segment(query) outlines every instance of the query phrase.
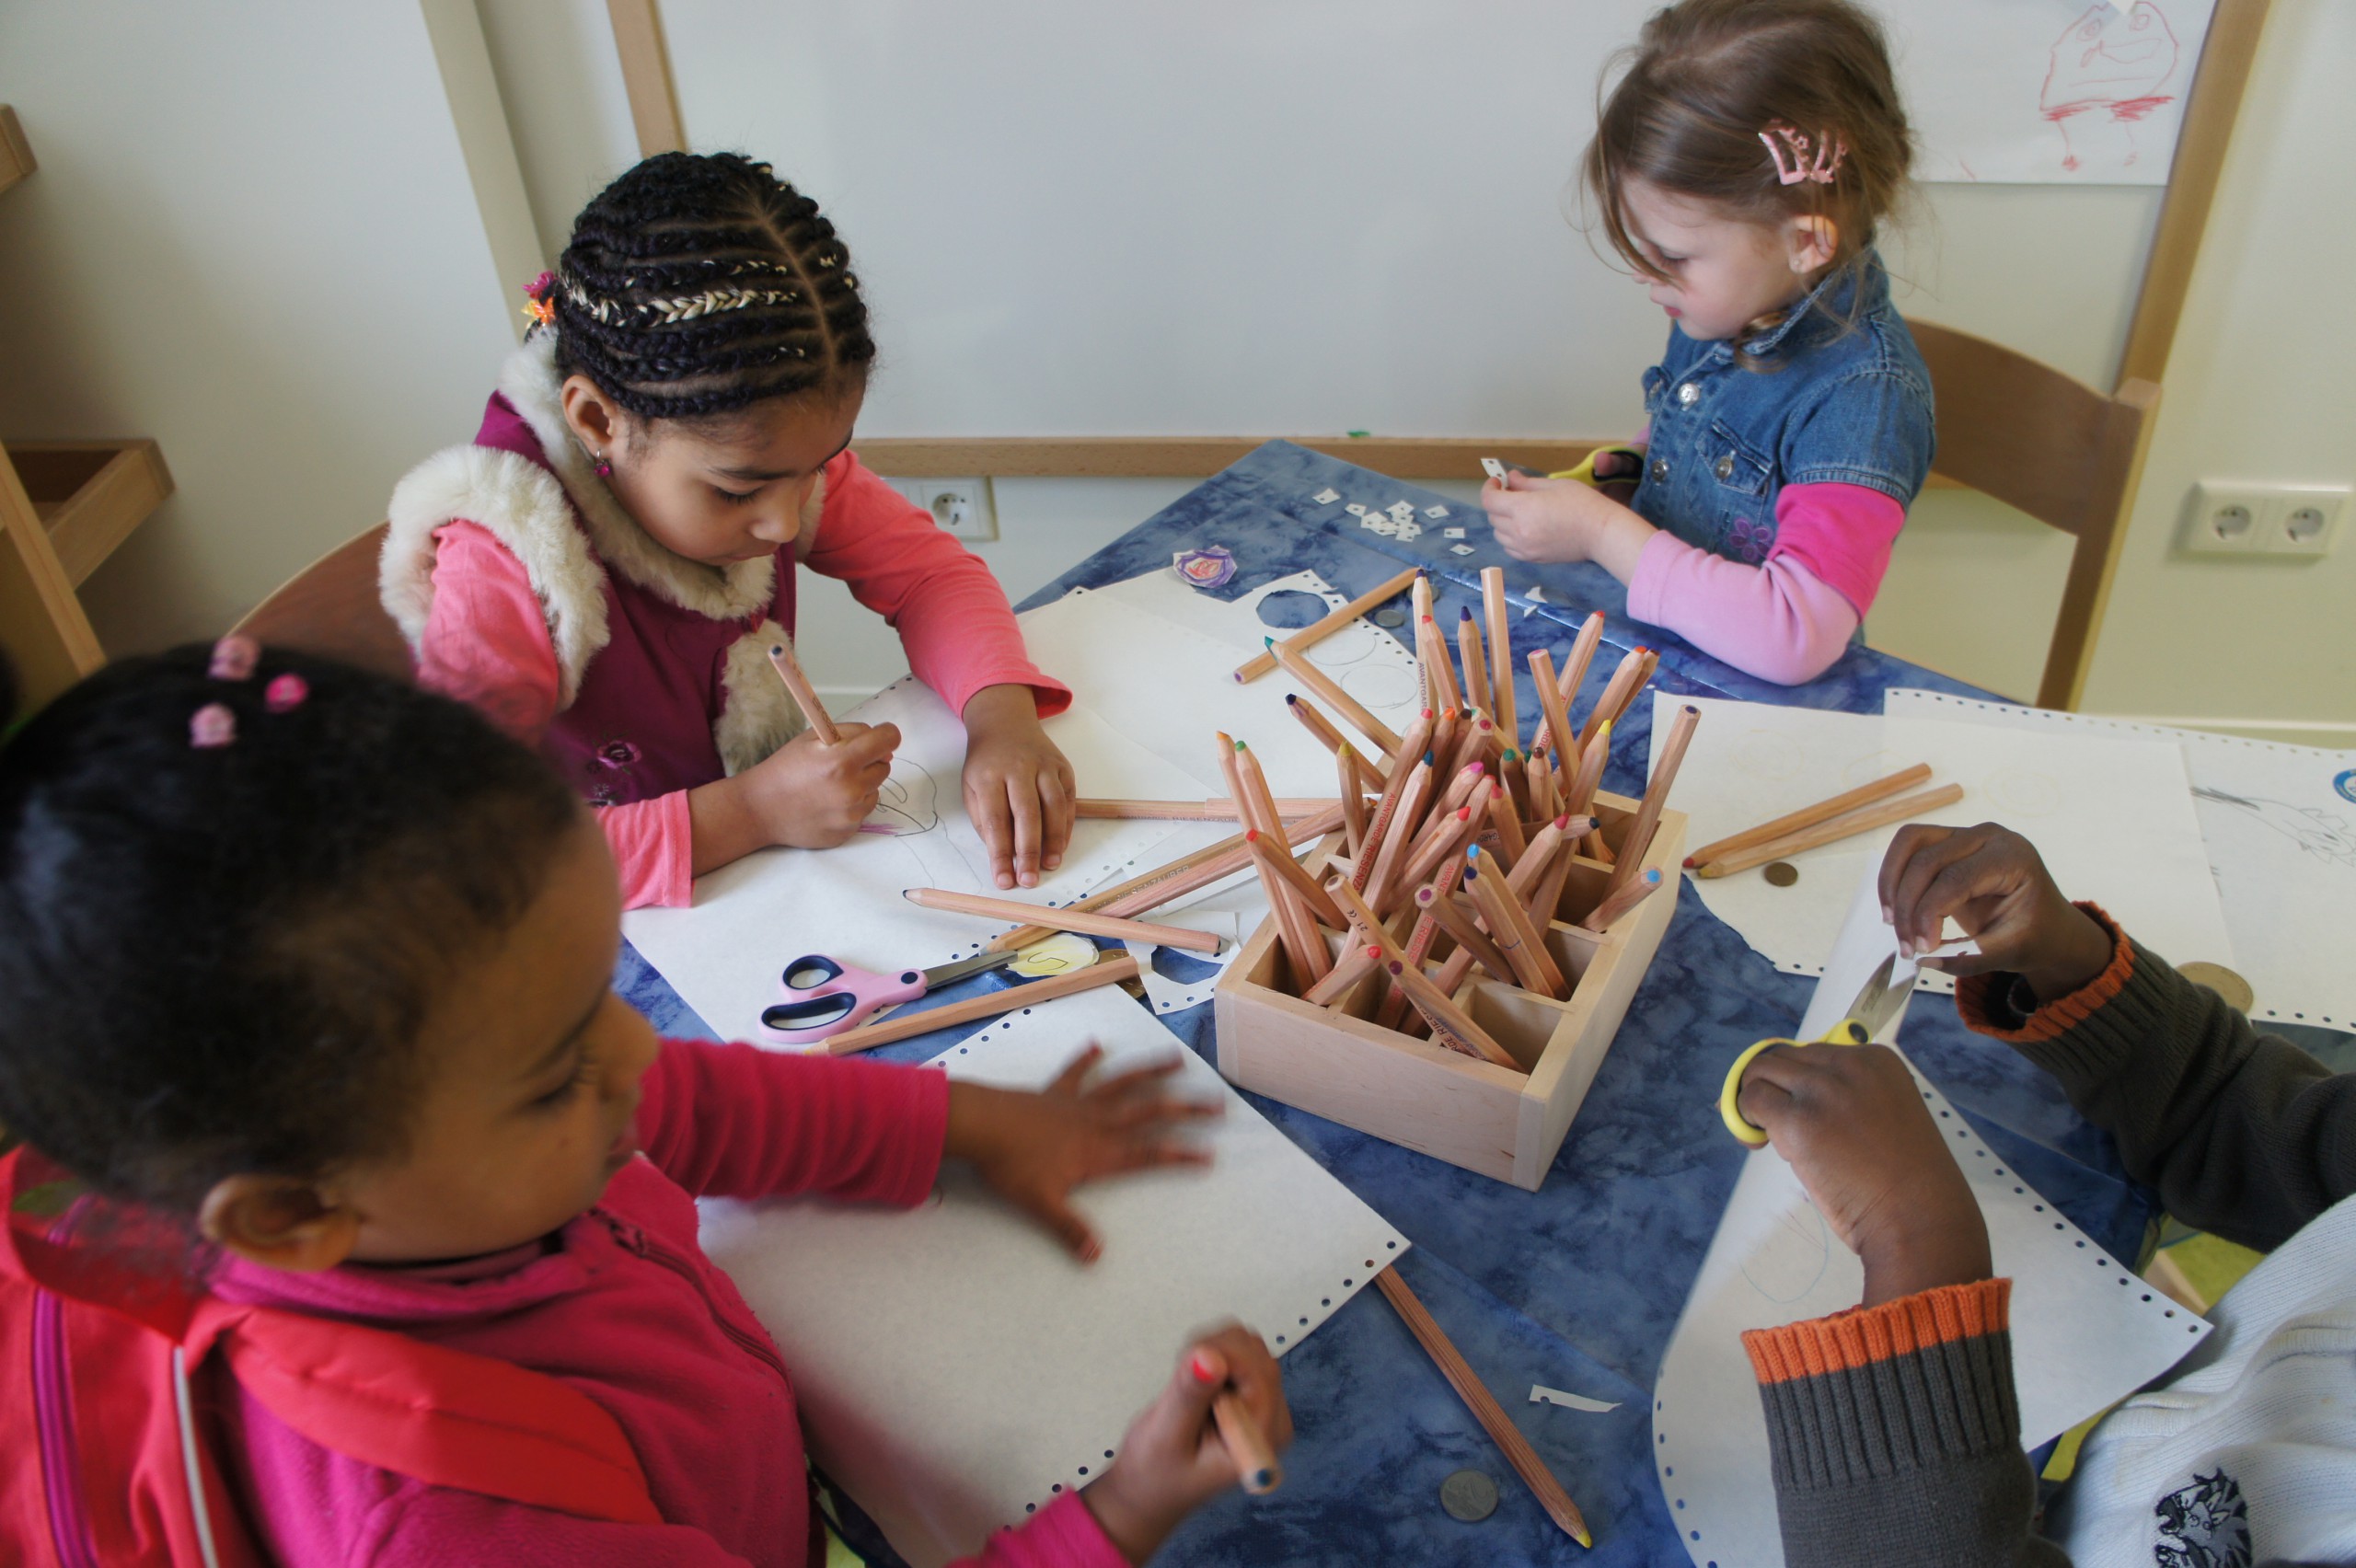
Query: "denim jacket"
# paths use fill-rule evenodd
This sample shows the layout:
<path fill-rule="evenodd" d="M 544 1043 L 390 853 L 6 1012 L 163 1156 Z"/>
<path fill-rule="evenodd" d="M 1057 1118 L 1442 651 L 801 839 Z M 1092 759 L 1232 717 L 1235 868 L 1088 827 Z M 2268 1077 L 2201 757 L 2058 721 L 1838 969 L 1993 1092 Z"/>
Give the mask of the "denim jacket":
<path fill-rule="evenodd" d="M 1934 450 L 1933 396 L 1928 373 L 1910 332 L 1889 300 L 1887 274 L 1877 254 L 1868 252 L 1864 272 L 1845 269 L 1819 283 L 1777 328 L 1750 344 L 1758 371 L 1738 365 L 1730 341 L 1696 342 L 1673 324 L 1663 361 L 1645 373 L 1644 387 L 1650 429 L 1646 468 L 1631 504 L 1646 521 L 1703 550 L 1751 565 L 1764 561 L 1776 537 L 1776 498 L 1784 485 L 1832 482 L 1868 487 L 1909 506 L 1924 481 Z M 1854 326 L 1842 327 L 1854 289 L 1865 294 Z"/>

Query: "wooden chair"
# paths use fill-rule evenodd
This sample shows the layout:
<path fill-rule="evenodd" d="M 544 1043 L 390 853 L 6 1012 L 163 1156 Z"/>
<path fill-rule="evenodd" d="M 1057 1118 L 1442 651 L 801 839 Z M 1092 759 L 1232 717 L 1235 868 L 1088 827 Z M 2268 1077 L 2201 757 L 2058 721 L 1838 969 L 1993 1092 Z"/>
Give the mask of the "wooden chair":
<path fill-rule="evenodd" d="M 2075 539 L 2064 592 L 2036 699 L 2040 707 L 2074 710 L 2081 697 L 2150 439 L 2161 391 L 2157 383 L 2131 375 L 2108 395 L 2026 355 L 1965 332 L 1914 319 L 1908 324 L 1929 368 L 1937 404 L 1936 474 L 2004 502 Z"/>
<path fill-rule="evenodd" d="M 231 628 L 267 644 L 334 658 L 375 672 L 409 679 L 414 674 L 410 647 L 379 599 L 377 565 L 388 525 L 381 524 L 326 554 L 273 592 Z"/>

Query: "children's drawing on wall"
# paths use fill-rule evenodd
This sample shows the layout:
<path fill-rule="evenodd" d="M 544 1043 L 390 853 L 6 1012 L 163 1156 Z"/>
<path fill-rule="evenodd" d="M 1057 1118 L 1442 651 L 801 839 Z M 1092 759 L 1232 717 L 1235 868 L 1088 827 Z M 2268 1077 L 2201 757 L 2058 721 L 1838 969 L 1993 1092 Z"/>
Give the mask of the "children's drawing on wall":
<path fill-rule="evenodd" d="M 2177 98 L 2179 53 L 2175 37 L 2161 8 L 2151 0 L 2138 0 L 2126 13 L 2099 0 L 2071 24 L 2054 43 L 2040 101 L 2041 111 L 2062 135 L 2063 168 L 2076 173 L 2091 160 L 2109 159 L 2123 171 L 2142 156 L 2135 128 Z"/>
<path fill-rule="evenodd" d="M 1920 177 L 1934 181 L 2018 183 L 2165 184 L 2215 0 L 1976 0 L 1969 6 L 1904 6 L 1888 14 L 1902 81 L 1923 149 Z"/>
<path fill-rule="evenodd" d="M 2193 793 L 2201 800 L 2247 813 L 2254 821 L 2283 836 L 2318 862 L 2356 871 L 2356 830 L 2346 818 L 2322 809 L 2270 799 L 2241 796 L 2211 787 L 2196 787 Z"/>

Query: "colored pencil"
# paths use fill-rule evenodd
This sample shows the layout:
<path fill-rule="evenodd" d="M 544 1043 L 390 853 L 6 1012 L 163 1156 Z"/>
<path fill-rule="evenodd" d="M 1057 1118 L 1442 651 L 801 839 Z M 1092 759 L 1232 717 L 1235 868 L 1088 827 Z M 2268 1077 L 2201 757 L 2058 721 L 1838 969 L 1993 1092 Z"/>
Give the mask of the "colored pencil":
<path fill-rule="evenodd" d="M 1316 918 L 1338 931 L 1346 928 L 1346 919 L 1333 900 L 1288 851 L 1278 849 L 1269 838 L 1254 830 L 1246 833 L 1246 841 L 1257 863 L 1292 888 Z"/>
<path fill-rule="evenodd" d="M 1515 814 L 1521 821 L 1531 821 L 1539 814 L 1533 809 L 1528 778 L 1527 759 L 1520 752 L 1509 748 L 1501 756 L 1499 767 L 1500 776 L 1511 797 Z"/>
<path fill-rule="evenodd" d="M 1494 723 L 1482 709 L 1476 707 L 1464 709 L 1461 716 L 1461 726 L 1454 744 L 1448 755 L 1446 772 L 1451 777 L 1461 772 L 1487 750 L 1486 742 L 1496 732 Z"/>
<path fill-rule="evenodd" d="M 1591 806 L 1611 753 L 1612 725 L 1607 721 L 1584 749 L 1574 778 L 1561 801 L 1563 812 L 1574 814 L 1587 813 Z"/>
<path fill-rule="evenodd" d="M 1386 756 L 1396 757 L 1401 745 L 1401 737 L 1349 696 L 1323 672 L 1301 655 L 1294 653 L 1269 639 L 1267 644 L 1283 666 L 1344 720 L 1378 747 Z"/>
<path fill-rule="evenodd" d="M 1962 799 L 1964 791 L 1959 784 L 1949 785 L 1881 802 L 1720 858 L 1696 870 L 1696 877 L 1714 879 L 1791 856 L 1953 804 Z"/>
<path fill-rule="evenodd" d="M 1519 749 L 1522 744 L 1518 721 L 1514 668 L 1510 640 L 1511 625 L 1502 567 L 1484 568 L 1480 576 L 1487 629 L 1488 651 L 1491 663 L 1492 704 L 1498 726 L 1505 733 L 1508 750 Z"/>
<path fill-rule="evenodd" d="M 1513 966 L 1523 988 L 1559 999 L 1568 986 L 1527 913 L 1508 892 L 1492 859 L 1484 865 L 1478 849 L 1468 852 L 1465 885 L 1494 941 Z"/>
<path fill-rule="evenodd" d="M 1081 798 L 1075 802 L 1075 816 L 1086 820 L 1237 821 L 1237 809 L 1233 801 L 1225 797 L 1212 797 L 1198 801 L 1162 801 L 1103 798 Z M 1283 798 L 1274 802 L 1280 816 L 1300 816 L 1337 802 L 1323 797 Z"/>
<path fill-rule="evenodd" d="M 1457 1049 L 1484 1057 L 1499 1066 L 1521 1071 L 1520 1065 L 1447 996 L 1438 990 L 1418 965 L 1411 964 L 1404 952 L 1372 910 L 1344 882 L 1337 882 L 1329 889 L 1367 940 L 1383 949 L 1386 968 L 1394 982 L 1406 989 L 1410 1003 L 1428 1020 L 1436 1035 L 1449 1037 Z"/>
<path fill-rule="evenodd" d="M 1105 957 L 1087 967 L 1020 984 L 929 1009 L 903 1013 L 827 1038 L 822 1044 L 826 1055 L 847 1055 L 1045 1002 L 1089 989 L 1136 979 L 1139 970 L 1135 957 L 1125 954 Z"/>
<path fill-rule="evenodd" d="M 768 660 L 803 713 L 809 726 L 825 744 L 832 745 L 839 743 L 839 733 L 799 663 L 794 652 L 788 644 L 779 643 L 770 646 L 768 651 Z"/>
<path fill-rule="evenodd" d="M 1447 860 L 1460 857 L 1481 829 L 1484 813 L 1468 805 L 1449 816 L 1439 820 L 1403 868 L 1398 882 L 1402 887 L 1414 887 L 1427 879 Z"/>
<path fill-rule="evenodd" d="M 1421 572 L 1413 567 L 1399 573 L 1383 583 L 1334 610 L 1318 621 L 1284 640 L 1290 650 L 1305 654 L 1307 650 L 1364 614 L 1404 590 Z M 1233 674 L 1238 684 L 1246 684 L 1276 669 L 1277 661 L 1267 651 L 1246 661 Z"/>
<path fill-rule="evenodd" d="M 1098 914 L 1049 907 L 949 890 L 919 887 L 903 890 L 903 897 L 920 907 L 995 919 L 1034 923 L 1081 934 L 1161 944 L 1216 954 L 1225 945 L 1216 934 Z"/>
<path fill-rule="evenodd" d="M 1491 826 L 1497 835 L 1500 857 L 1509 869 L 1522 857 L 1527 846 L 1518 813 L 1508 788 L 1498 780 L 1488 798 L 1485 810 Z"/>
<path fill-rule="evenodd" d="M 1592 1549 L 1592 1538 L 1578 1509 L 1478 1377 L 1392 1265 L 1376 1275 L 1377 1286 L 1417 1341 L 1558 1527 L 1585 1548 Z"/>
<path fill-rule="evenodd" d="M 1242 1490 L 1252 1495 L 1265 1495 L 1279 1487 L 1284 1475 L 1274 1448 L 1262 1424 L 1250 1414 L 1240 1395 L 1231 1389 L 1219 1391 L 1213 1399 L 1214 1424 L 1238 1471 Z"/>
<path fill-rule="evenodd" d="M 1346 744 L 1342 734 L 1316 707 L 1296 694 L 1287 694 L 1288 709 L 1331 752 L 1338 753 L 1341 746 Z M 1358 767 L 1375 775 L 1378 790 L 1388 776 L 1388 770 L 1373 759 L 1360 753 L 1358 756 Z"/>
<path fill-rule="evenodd" d="M 1562 671 L 1558 684 L 1566 713 L 1576 705 L 1604 629 L 1606 617 L 1598 610 L 1588 617 L 1575 639 Z"/>
<path fill-rule="evenodd" d="M 1427 803 L 1434 773 L 1428 754 L 1410 770 L 1410 778 L 1385 828 L 1379 832 L 1369 870 L 1363 885 L 1367 902 L 1378 909 L 1391 907 L 1386 892 L 1409 848 Z"/>
<path fill-rule="evenodd" d="M 1357 777 L 1356 750 L 1345 742 L 1335 753 L 1337 779 L 1344 819 L 1346 850 L 1353 858 L 1360 852 L 1368 824 L 1367 807 Z"/>
<path fill-rule="evenodd" d="M 1318 1006 L 1331 1007 L 1343 1000 L 1356 986 L 1376 972 L 1382 961 L 1382 948 L 1372 943 L 1352 947 L 1341 956 L 1325 976 L 1303 994 L 1303 999 Z"/>
<path fill-rule="evenodd" d="M 1374 853 L 1388 834 L 1401 797 L 1418 763 L 1427 759 L 1426 744 L 1433 726 L 1434 711 L 1426 708 L 1411 725 L 1391 776 L 1377 801 L 1369 824 L 1367 840 L 1355 859 L 1351 877 L 1354 887 L 1363 892 L 1370 876 Z"/>
<path fill-rule="evenodd" d="M 1567 697 L 1557 681 L 1550 651 L 1542 649 L 1531 652 L 1528 662 L 1536 693 L 1544 717 L 1544 743 L 1559 772 L 1574 755 Z"/>
<path fill-rule="evenodd" d="M 1591 912 L 1578 923 L 1585 928 L 1601 933 L 1614 921 L 1660 887 L 1663 878 L 1658 868 L 1646 868 L 1641 874 L 1611 890 Z"/>
<path fill-rule="evenodd" d="M 1725 855 L 1746 849 L 1756 844 L 1784 836 L 1928 780 L 1932 771 L 1928 764 L 1916 764 L 1867 784 L 1701 847 L 1684 859 L 1688 869 L 1705 865 Z"/>
<path fill-rule="evenodd" d="M 1487 776 L 1485 764 L 1472 760 L 1459 767 L 1450 778 L 1447 790 L 1426 815 L 1450 812 L 1469 802 L 1481 783 Z"/>
<path fill-rule="evenodd" d="M 1447 638 L 1434 616 L 1427 611 L 1419 623 L 1419 645 L 1429 670 L 1429 677 L 1434 686 L 1436 703 L 1444 708 L 1461 708 L 1467 700 L 1457 679 L 1454 662 Z"/>
<path fill-rule="evenodd" d="M 1481 929 L 1472 912 L 1455 896 L 1440 897 L 1434 887 L 1426 886 L 1416 890 L 1416 903 L 1484 969 L 1498 981 L 1512 986 L 1519 984 L 1512 964 Z"/>
<path fill-rule="evenodd" d="M 1480 626 L 1469 606 L 1461 609 L 1456 630 L 1463 688 L 1472 707 L 1484 710 L 1495 709 L 1491 692 L 1490 668 Z"/>
<path fill-rule="evenodd" d="M 1237 835 L 1225 853 L 1176 873 L 1139 880 L 1138 886 L 1100 906 L 1103 913 L 1130 917 L 1147 913 L 1253 866 L 1248 847 Z M 1320 838 L 1340 827 L 1341 809 L 1336 805 L 1315 815 L 1287 824 L 1283 835 L 1293 847 Z"/>
<path fill-rule="evenodd" d="M 1624 887 L 1642 864 L 1700 716 L 1698 708 L 1689 704 L 1680 706 L 1653 766 L 1651 778 L 1638 807 L 1623 835 L 1617 865 L 1606 887 L 1606 899 Z"/>
<path fill-rule="evenodd" d="M 1330 970 L 1332 958 L 1310 909 L 1255 854 L 1254 859 L 1299 989 L 1309 988 Z M 1216 738 L 1227 749 L 1221 760 L 1230 787 L 1243 809 L 1242 821 L 1264 835 L 1279 835 L 1281 821 L 1267 792 L 1265 778 L 1247 746 L 1221 733 Z M 1246 854 L 1253 854 L 1253 836 L 1246 832 Z"/>

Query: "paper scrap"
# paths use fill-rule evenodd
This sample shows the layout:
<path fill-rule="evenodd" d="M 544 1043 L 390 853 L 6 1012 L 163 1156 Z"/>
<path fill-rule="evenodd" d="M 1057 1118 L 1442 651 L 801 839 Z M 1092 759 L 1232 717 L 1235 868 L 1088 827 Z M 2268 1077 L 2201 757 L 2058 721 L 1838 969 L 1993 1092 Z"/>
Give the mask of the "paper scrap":
<path fill-rule="evenodd" d="M 1895 688 L 1887 695 L 1888 714 L 2004 726 L 2039 733 L 2112 735 L 2175 744 L 2183 757 L 2236 970 L 2256 992 L 2251 1017 L 2356 1031 L 2356 966 L 2347 963 L 2347 933 L 2356 929 L 2356 751 L 2334 751 L 1988 702 L 1925 691 Z"/>
<path fill-rule="evenodd" d="M 1403 500 L 1393 502 L 1386 510 L 1393 516 L 1403 522 L 1414 516 L 1415 510 L 1412 503 Z"/>
<path fill-rule="evenodd" d="M 1329 487 L 1317 492 L 1311 499 L 1320 505 L 1327 505 L 1340 499 L 1338 492 Z"/>
<path fill-rule="evenodd" d="M 1351 515 L 1362 517 L 1368 514 L 1369 509 L 1362 503 L 1354 502 L 1347 504 L 1344 510 Z"/>
<path fill-rule="evenodd" d="M 1833 1235 L 1784 1160 L 1772 1147 L 1750 1154 L 1666 1354 L 1655 1392 L 1656 1469 L 1694 1563 L 1782 1564 L 1765 1416 L 1739 1333 L 1843 1311 L 1858 1304 L 1864 1281 L 1858 1259 Z M 2108 1257 L 2003 1162 L 1938 1090 L 1916 1075 L 1926 1105 L 1965 1174 L 1987 1220 L 1996 1274 L 2013 1279 L 2011 1340 L 2023 1447 L 2032 1449 L 2161 1375 L 2200 1342 L 2210 1325 L 2152 1289 L 2126 1262 Z M 1807 1040 L 1831 1027 L 1879 963 L 1896 954 L 1895 933 L 1881 921 L 1876 879 L 1857 881 L 1811 1003 L 1794 1037 Z M 1876 1037 L 1894 1041 L 1904 1009 Z"/>
<path fill-rule="evenodd" d="M 903 1213 L 813 1201 L 703 1203 L 701 1241 L 769 1330 L 791 1369 L 814 1458 L 862 1505 L 916 1568 L 979 1551 L 990 1530 L 1011 1525 L 1099 1472 L 1133 1418 L 1164 1385 L 1192 1331 L 1230 1317 L 1259 1325 L 1282 1356 L 1409 1248 L 1406 1239 L 1266 1122 L 1163 1026 L 1115 988 L 1079 994 L 998 1021 L 937 1059 L 955 1078 L 1024 1088 L 1045 1084 L 1091 1038 L 1104 1046 L 1109 1065 L 1176 1056 L 1179 1092 L 1218 1101 L 1226 1113 L 1202 1135 L 1214 1164 L 1140 1173 L 1080 1189 L 1072 1200 L 1103 1241 L 1103 1256 L 1085 1266 L 962 1170 L 946 1170 L 933 1200 Z"/>
<path fill-rule="evenodd" d="M 1443 530 L 1444 537 L 1454 540 L 1465 538 L 1467 530 L 1461 526 L 1451 526 Z"/>
<path fill-rule="evenodd" d="M 1466 556 L 1476 553 L 1474 548 L 1464 544 L 1460 543 L 1449 546 L 1450 553 L 1459 556 Z"/>
<path fill-rule="evenodd" d="M 1542 1402 L 1594 1413 L 1607 1412 L 1620 1408 L 1619 1401 L 1605 1401 L 1533 1384 L 1530 1395 L 1530 1402 Z"/>
<path fill-rule="evenodd" d="M 1441 519 L 1450 515 L 1449 509 L 1446 505 L 1436 504 L 1424 509 L 1424 515 L 1434 520 Z"/>

